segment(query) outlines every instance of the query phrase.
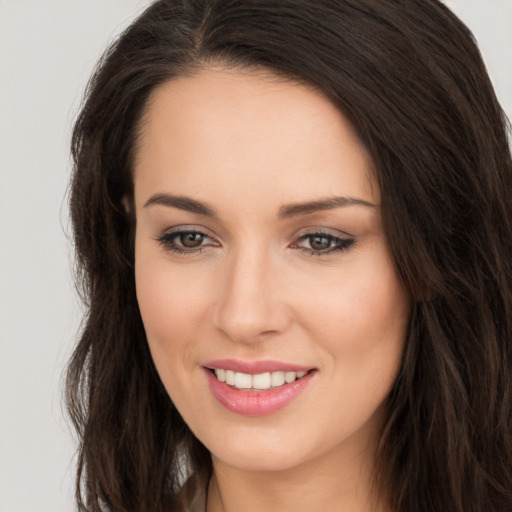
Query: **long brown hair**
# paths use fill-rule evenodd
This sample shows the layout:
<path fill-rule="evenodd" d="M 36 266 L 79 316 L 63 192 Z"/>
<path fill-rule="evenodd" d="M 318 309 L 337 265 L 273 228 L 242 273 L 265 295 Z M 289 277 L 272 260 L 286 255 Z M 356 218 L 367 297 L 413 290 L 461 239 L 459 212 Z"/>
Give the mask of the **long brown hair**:
<path fill-rule="evenodd" d="M 438 0 L 160 0 L 152 4 L 106 52 L 89 84 L 84 103 L 73 132 L 72 149 L 74 164 L 70 202 L 77 256 L 77 276 L 87 308 L 81 337 L 67 369 L 67 405 L 79 435 L 77 498 L 80 511 L 148 511 L 183 510 L 195 489 L 204 488 L 211 474 L 210 454 L 188 429 L 161 384 L 149 352 L 135 294 L 133 256 L 134 221 L 122 203 L 132 195 L 131 169 L 138 125 L 151 92 L 164 81 L 196 71 L 212 62 L 235 67 L 264 67 L 284 77 L 316 86 L 350 119 L 373 158 L 380 189 L 385 230 L 396 270 L 413 304 L 402 368 L 387 403 L 387 417 L 376 459 L 376 485 L 387 494 L 392 512 L 510 512 L 512 505 L 512 167 L 505 116 L 499 106 L 471 32 Z M 185 490 L 182 481 L 192 474 Z"/>

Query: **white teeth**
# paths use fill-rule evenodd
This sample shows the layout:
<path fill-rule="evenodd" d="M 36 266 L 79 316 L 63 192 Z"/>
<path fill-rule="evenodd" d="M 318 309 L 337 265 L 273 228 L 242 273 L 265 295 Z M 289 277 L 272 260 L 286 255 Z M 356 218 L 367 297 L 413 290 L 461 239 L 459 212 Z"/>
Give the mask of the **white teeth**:
<path fill-rule="evenodd" d="M 226 370 L 225 375 L 226 379 L 225 382 L 229 385 L 235 385 L 235 372 L 230 370 Z"/>
<path fill-rule="evenodd" d="M 271 386 L 271 374 L 269 372 L 261 374 L 253 375 L 252 380 L 252 387 L 255 389 L 269 389 Z"/>
<path fill-rule="evenodd" d="M 297 375 L 296 372 L 285 372 L 285 375 L 284 375 L 286 383 L 290 383 L 296 380 Z"/>
<path fill-rule="evenodd" d="M 285 372 L 283 371 L 269 372 L 254 375 L 237 372 L 231 370 L 215 369 L 215 374 L 218 380 L 239 389 L 245 389 L 266 390 L 284 385 L 286 383 L 290 383 L 305 376 L 307 371 L 293 372 Z"/>
<path fill-rule="evenodd" d="M 235 387 L 239 389 L 251 389 L 252 387 L 252 377 L 250 374 L 246 374 L 237 372 L 235 374 Z"/>
<path fill-rule="evenodd" d="M 276 372 L 272 372 L 271 377 L 271 385 L 274 387 L 280 386 L 284 384 L 285 382 L 285 373 L 282 371 L 278 371 Z"/>
<path fill-rule="evenodd" d="M 218 380 L 222 382 L 225 382 L 226 380 L 226 371 L 223 369 L 216 369 L 215 372 L 216 375 Z"/>

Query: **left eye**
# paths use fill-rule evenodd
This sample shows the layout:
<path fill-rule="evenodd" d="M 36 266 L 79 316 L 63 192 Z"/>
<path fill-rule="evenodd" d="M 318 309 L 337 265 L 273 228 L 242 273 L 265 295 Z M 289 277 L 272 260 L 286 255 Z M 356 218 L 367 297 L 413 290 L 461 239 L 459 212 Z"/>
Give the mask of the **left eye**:
<path fill-rule="evenodd" d="M 297 247 L 310 253 L 315 254 L 323 254 L 346 250 L 354 243 L 354 239 L 350 238 L 342 238 L 332 235 L 324 233 L 312 233 L 300 237 L 296 244 Z"/>

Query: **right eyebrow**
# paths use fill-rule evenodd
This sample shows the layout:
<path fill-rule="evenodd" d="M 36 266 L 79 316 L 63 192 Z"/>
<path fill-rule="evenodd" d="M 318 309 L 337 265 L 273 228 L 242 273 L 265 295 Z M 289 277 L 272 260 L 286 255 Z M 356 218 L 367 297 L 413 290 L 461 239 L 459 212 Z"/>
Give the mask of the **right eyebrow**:
<path fill-rule="evenodd" d="M 214 209 L 205 203 L 203 203 L 185 196 L 178 196 L 161 193 L 151 196 L 144 205 L 144 208 L 153 205 L 160 205 L 180 209 L 186 211 L 211 217 L 218 217 Z"/>

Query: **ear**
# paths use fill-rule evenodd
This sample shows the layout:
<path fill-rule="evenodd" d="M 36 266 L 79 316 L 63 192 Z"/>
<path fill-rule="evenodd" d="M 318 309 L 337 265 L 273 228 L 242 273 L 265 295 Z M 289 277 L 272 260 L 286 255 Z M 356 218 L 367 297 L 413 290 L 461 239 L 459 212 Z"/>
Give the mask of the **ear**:
<path fill-rule="evenodd" d="M 121 201 L 126 213 L 129 215 L 134 215 L 135 213 L 135 208 L 134 199 L 132 194 L 128 195 L 124 195 Z"/>
<path fill-rule="evenodd" d="M 132 232 L 133 234 L 136 223 L 136 218 L 135 203 L 134 199 L 133 194 L 126 194 L 121 200 L 122 209 L 124 210 L 124 216 L 125 214 L 127 220 L 131 227 Z"/>

